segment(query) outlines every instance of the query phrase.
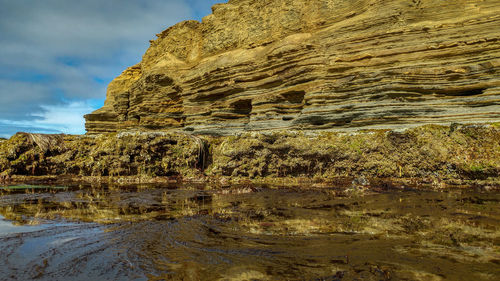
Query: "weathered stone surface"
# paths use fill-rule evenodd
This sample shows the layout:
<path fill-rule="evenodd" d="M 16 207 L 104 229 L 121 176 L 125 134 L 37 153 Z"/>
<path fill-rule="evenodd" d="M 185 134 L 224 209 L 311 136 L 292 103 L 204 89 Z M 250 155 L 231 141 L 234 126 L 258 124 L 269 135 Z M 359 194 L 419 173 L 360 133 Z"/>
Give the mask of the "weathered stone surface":
<path fill-rule="evenodd" d="M 301 179 L 332 182 L 346 178 L 360 178 L 353 183 L 363 185 L 366 179 L 413 179 L 418 182 L 435 183 L 444 182 L 458 184 L 465 182 L 500 187 L 500 123 L 489 125 L 458 125 L 448 126 L 426 125 L 400 132 L 385 130 L 374 130 L 354 133 L 336 132 L 250 132 L 235 136 L 194 136 L 189 134 L 166 132 L 142 132 L 136 131 L 79 136 L 59 135 L 45 135 L 18 133 L 8 140 L 0 143 L 0 182 L 18 176 L 41 176 L 104 177 L 119 181 L 124 177 L 143 178 L 157 178 L 174 177 L 180 180 L 216 180 L 222 177 L 234 179 L 273 181 L 283 179 Z"/>
<path fill-rule="evenodd" d="M 205 134 L 230 134 L 244 130 L 305 129 L 401 128 L 425 123 L 480 122 L 500 120 L 500 1 L 496 0 L 293 0 L 232 0 L 225 4 L 214 5 L 212 14 L 204 18 L 202 22 L 188 21 L 180 23 L 164 31 L 152 42 L 141 63 L 127 70 L 110 84 L 105 106 L 86 117 L 87 132 L 91 134 L 140 127 L 152 129 L 173 129 Z"/>
<path fill-rule="evenodd" d="M 129 176 L 127 175 L 156 177 L 163 176 L 187 176 L 202 169 L 206 162 L 205 153 L 205 143 L 197 137 L 186 134 L 174 134 L 162 132 L 151 132 L 147 133 L 130 131 L 128 132 L 103 134 L 96 136 L 46 135 L 36 134 L 18 133 L 0 144 L 0 179 L 14 175 L 49 176 L 53 175 L 64 176 Z"/>

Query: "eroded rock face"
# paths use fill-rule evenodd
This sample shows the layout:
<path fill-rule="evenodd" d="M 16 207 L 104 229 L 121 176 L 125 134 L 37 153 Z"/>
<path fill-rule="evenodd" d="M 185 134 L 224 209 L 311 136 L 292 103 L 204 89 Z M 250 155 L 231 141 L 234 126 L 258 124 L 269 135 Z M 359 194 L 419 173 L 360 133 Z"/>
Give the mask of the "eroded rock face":
<path fill-rule="evenodd" d="M 152 42 L 141 63 L 128 69 L 109 85 L 105 106 L 86 117 L 86 129 L 91 134 L 141 127 L 151 129 L 174 129 L 203 134 L 230 134 L 241 131 L 284 129 L 313 130 L 322 129 L 397 128 L 426 123 L 481 122 L 500 120 L 500 1 L 496 0 L 279 0 L 231 0 L 226 4 L 214 5 L 212 14 L 204 18 L 202 22 L 190 21 L 182 22 L 164 31 Z"/>
<path fill-rule="evenodd" d="M 0 184 L 12 180 L 19 182 L 31 182 L 32 177 L 56 176 L 61 178 L 106 177 L 111 181 L 122 181 L 121 178 L 130 177 L 134 180 L 173 178 L 177 180 L 214 181 L 224 183 L 227 179 L 260 180 L 282 184 L 281 180 L 306 180 L 335 183 L 346 179 L 354 185 L 365 186 L 373 179 L 403 179 L 443 187 L 447 184 L 460 185 L 466 183 L 500 189 L 500 123 L 489 125 L 459 125 L 450 126 L 428 125 L 410 129 L 403 132 L 376 130 L 352 134 L 341 132 L 250 132 L 235 136 L 198 136 L 174 132 L 152 132 L 130 131 L 93 135 L 47 135 L 19 133 L 0 144 Z"/>

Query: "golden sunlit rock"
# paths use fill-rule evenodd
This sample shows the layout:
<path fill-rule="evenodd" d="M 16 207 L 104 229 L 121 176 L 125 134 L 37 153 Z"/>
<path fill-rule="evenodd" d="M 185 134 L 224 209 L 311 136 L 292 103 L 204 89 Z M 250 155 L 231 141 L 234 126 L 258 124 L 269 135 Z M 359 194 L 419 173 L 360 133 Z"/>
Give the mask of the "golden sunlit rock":
<path fill-rule="evenodd" d="M 201 21 L 184 21 L 157 35 L 140 63 L 128 69 L 110 84 L 104 107 L 86 116 L 86 129 L 91 134 L 141 127 L 151 129 L 182 129 L 190 132 L 221 135 L 250 130 L 295 129 L 403 128 L 418 124 L 462 122 L 468 123 L 491 122 L 500 118 L 500 81 L 498 71 L 500 64 L 500 6 L 497 0 L 442 1 L 438 0 L 356 0 L 239 0 L 213 6 L 213 13 Z"/>

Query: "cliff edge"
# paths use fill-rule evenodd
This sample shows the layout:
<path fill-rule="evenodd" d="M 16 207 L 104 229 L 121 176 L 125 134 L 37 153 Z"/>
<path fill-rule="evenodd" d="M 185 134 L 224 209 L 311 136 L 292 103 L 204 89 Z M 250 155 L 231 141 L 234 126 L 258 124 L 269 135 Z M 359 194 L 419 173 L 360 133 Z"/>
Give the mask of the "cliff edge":
<path fill-rule="evenodd" d="M 378 128 L 405 128 L 420 124 L 478 123 L 500 121 L 500 1 L 496 0 L 278 0 L 231 0 L 226 4 L 214 5 L 212 14 L 203 18 L 202 22 L 188 21 L 182 22 L 157 35 L 140 63 L 126 70 L 109 85 L 105 105 L 100 109 L 85 116 L 87 133 L 94 134 L 136 128 L 185 131 L 200 134 L 228 135 L 237 132 L 282 129 L 311 130 Z"/>

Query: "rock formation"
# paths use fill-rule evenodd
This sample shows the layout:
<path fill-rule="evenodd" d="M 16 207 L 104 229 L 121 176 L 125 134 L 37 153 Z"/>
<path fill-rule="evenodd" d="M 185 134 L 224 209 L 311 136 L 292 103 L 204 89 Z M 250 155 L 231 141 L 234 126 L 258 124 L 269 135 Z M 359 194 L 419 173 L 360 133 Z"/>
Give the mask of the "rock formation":
<path fill-rule="evenodd" d="M 106 177 L 112 182 L 155 180 L 204 181 L 253 180 L 271 183 L 283 180 L 299 180 L 334 183 L 346 179 L 351 183 L 365 185 L 368 179 L 409 180 L 414 183 L 437 184 L 443 183 L 455 185 L 472 184 L 500 188 L 500 122 L 489 125 L 456 125 L 450 126 L 426 125 L 399 132 L 384 130 L 373 130 L 351 134 L 340 132 L 285 132 L 281 131 L 261 133 L 249 132 L 236 136 L 198 136 L 175 132 L 145 132 L 138 130 L 92 135 L 44 135 L 19 133 L 0 144 L 0 182 L 30 182 L 36 178 L 43 182 L 44 177 L 54 177 L 58 180 L 69 177 L 75 181 Z"/>
<path fill-rule="evenodd" d="M 427 123 L 482 122 L 500 121 L 500 0 L 231 0 L 226 4 L 214 5 L 212 13 L 201 21 L 184 21 L 157 35 L 140 63 L 126 70 L 109 85 L 104 107 L 86 116 L 86 130 L 91 134 L 134 128 L 180 130 L 202 134 L 228 134 L 246 130 L 297 129 L 301 130 L 322 129 L 398 128 Z"/>

